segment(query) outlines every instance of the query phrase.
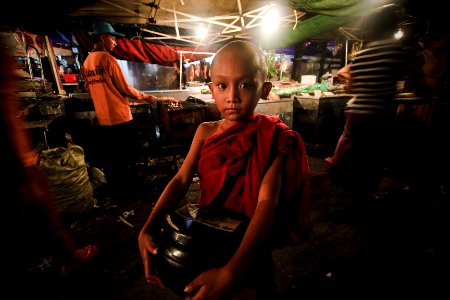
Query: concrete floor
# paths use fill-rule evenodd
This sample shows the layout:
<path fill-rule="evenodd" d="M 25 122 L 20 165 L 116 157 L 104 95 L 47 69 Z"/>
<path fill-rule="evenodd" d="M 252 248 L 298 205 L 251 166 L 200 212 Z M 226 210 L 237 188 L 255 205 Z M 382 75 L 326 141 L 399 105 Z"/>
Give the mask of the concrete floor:
<path fill-rule="evenodd" d="M 444 189 L 425 198 L 419 197 L 410 190 L 407 182 L 396 174 L 387 172 L 380 187 L 381 194 L 367 205 L 353 205 L 349 193 L 330 182 L 321 182 L 320 189 L 314 189 L 312 196 L 312 215 L 313 229 L 309 240 L 297 246 L 280 249 L 273 252 L 276 265 L 279 299 L 319 299 L 326 296 L 364 299 L 371 296 L 403 295 L 425 292 L 428 300 L 447 285 L 449 277 L 448 268 L 450 254 L 449 237 L 449 209 L 447 193 Z M 154 202 L 169 178 L 161 167 L 139 170 L 142 181 L 137 184 L 135 198 L 121 207 L 113 206 L 97 192 L 99 207 L 69 224 L 71 232 L 78 244 L 96 243 L 102 249 L 99 256 L 67 277 L 60 277 L 55 266 L 51 262 L 45 267 L 32 270 L 36 278 L 36 290 L 43 290 L 45 299 L 177 299 L 181 298 L 169 290 L 146 284 L 143 275 L 143 269 L 137 245 L 137 235 Z M 323 159 L 330 153 L 310 150 L 309 155 L 313 183 L 327 166 Z M 125 216 L 131 226 L 119 220 L 119 216 Z"/>

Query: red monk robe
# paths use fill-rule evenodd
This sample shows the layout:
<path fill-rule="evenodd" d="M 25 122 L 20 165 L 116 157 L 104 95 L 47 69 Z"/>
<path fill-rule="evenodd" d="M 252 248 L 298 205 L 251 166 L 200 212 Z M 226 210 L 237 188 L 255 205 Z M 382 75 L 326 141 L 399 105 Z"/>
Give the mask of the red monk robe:
<path fill-rule="evenodd" d="M 302 138 L 298 133 L 292 130 L 277 117 L 255 114 L 249 118 L 248 123 L 239 123 L 229 128 L 223 132 L 206 140 L 202 148 L 198 165 L 201 195 L 199 201 L 199 206 L 218 205 L 246 215 L 250 219 L 255 211 L 258 199 L 259 190 L 264 174 L 278 153 L 282 154 L 287 156 L 282 182 L 281 197 L 278 202 L 277 215 L 274 228 L 275 245 L 299 242 L 302 237 L 308 233 L 310 224 L 309 214 L 310 208 L 310 173 L 307 156 Z"/>

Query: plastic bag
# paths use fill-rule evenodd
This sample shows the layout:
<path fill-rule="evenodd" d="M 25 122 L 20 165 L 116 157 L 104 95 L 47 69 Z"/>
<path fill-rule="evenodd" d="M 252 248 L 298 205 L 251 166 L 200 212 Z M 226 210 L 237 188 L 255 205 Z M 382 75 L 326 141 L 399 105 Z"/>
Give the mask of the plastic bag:
<path fill-rule="evenodd" d="M 49 183 L 51 191 L 55 198 L 59 210 L 64 217 L 73 217 L 85 213 L 91 209 L 94 205 L 93 188 L 90 181 L 84 157 L 84 150 L 79 146 L 73 144 L 69 144 L 68 148 L 60 147 L 42 151 L 40 161 L 40 165 L 46 173 Z"/>

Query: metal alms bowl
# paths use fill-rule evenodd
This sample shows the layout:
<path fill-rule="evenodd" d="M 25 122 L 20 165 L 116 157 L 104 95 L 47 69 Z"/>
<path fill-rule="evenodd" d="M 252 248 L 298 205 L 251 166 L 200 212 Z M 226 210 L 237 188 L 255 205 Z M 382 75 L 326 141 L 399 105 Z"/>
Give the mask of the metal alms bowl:
<path fill-rule="evenodd" d="M 195 218 L 190 214 L 189 209 L 185 207 L 166 215 L 161 222 L 160 228 L 155 237 L 159 250 L 155 258 L 154 263 L 155 269 L 165 285 L 177 293 L 182 294 L 184 287 L 200 273 L 212 267 L 219 267 L 228 261 L 240 243 L 247 225 L 247 221 L 233 220 L 240 224 L 235 231 L 228 231 L 206 225 L 211 217 L 212 221 L 219 220 L 232 220 L 224 218 L 217 212 L 205 214 L 200 208 L 198 216 L 203 218 Z"/>

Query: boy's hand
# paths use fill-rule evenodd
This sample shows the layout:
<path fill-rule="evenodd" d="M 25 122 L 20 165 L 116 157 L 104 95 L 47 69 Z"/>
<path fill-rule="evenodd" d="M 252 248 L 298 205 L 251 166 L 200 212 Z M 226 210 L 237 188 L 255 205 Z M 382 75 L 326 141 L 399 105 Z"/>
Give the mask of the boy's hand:
<path fill-rule="evenodd" d="M 146 278 L 147 283 L 152 283 L 157 285 L 162 288 L 164 288 L 164 285 L 159 277 L 152 271 L 151 266 L 150 259 L 151 261 L 151 255 L 156 255 L 158 250 L 157 246 L 154 243 L 152 237 L 148 233 L 142 232 L 138 235 L 138 240 L 139 248 L 140 252 L 144 266 L 145 280 Z"/>
<path fill-rule="evenodd" d="M 184 290 L 186 294 L 185 299 L 195 300 L 196 299 L 225 299 L 230 290 L 234 282 L 232 274 L 225 268 L 214 268 L 204 272 L 198 276 L 192 281 L 188 284 Z"/>

